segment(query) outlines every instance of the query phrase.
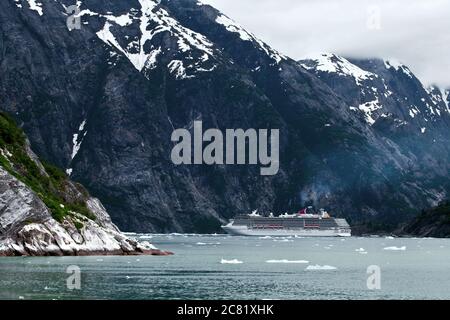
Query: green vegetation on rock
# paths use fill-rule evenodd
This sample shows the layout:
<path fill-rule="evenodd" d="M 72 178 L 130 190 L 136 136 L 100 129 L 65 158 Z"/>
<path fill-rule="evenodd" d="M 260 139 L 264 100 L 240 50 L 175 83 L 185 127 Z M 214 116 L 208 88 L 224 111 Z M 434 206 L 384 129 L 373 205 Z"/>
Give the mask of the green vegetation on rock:
<path fill-rule="evenodd" d="M 401 234 L 411 235 L 425 237 L 431 237 L 446 238 L 450 237 L 450 200 L 446 200 L 441 202 L 438 206 L 427 210 L 423 210 L 421 214 L 416 217 L 413 221 L 401 230 Z"/>
<path fill-rule="evenodd" d="M 26 137 L 23 131 L 17 126 L 12 118 L 3 112 L 0 112 L 0 165 L 7 171 L 34 191 L 50 210 L 54 219 L 60 222 L 72 212 L 76 212 L 94 221 L 96 217 L 89 211 L 83 198 L 86 194 L 85 190 L 79 186 L 69 181 L 65 173 L 57 167 L 45 162 L 42 163 L 43 168 L 40 168 L 36 162 L 32 160 L 27 152 L 26 142 Z M 75 189 L 82 196 L 75 196 L 68 200 L 65 194 L 69 189 Z M 77 227 L 82 227 L 81 222 Z M 76 189 L 77 187 L 81 190 Z"/>

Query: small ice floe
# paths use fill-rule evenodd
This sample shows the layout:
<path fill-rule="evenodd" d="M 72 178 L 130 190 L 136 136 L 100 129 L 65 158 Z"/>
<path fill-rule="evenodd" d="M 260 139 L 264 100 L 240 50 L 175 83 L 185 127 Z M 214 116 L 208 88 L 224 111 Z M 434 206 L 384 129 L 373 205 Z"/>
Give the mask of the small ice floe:
<path fill-rule="evenodd" d="M 292 260 L 282 259 L 280 260 L 267 260 L 266 263 L 279 264 L 308 264 L 309 262 L 310 261 L 302 260 Z"/>
<path fill-rule="evenodd" d="M 324 249 L 326 250 L 330 250 L 333 248 L 330 246 L 325 246 Z"/>
<path fill-rule="evenodd" d="M 386 247 L 382 250 L 391 251 L 406 251 L 406 246 L 398 247 L 393 246 L 391 247 Z"/>
<path fill-rule="evenodd" d="M 362 254 L 367 253 L 365 249 L 363 248 L 358 248 L 360 249 L 355 249 L 355 251 Z"/>
<path fill-rule="evenodd" d="M 222 258 L 221 260 L 221 264 L 242 264 L 243 262 L 237 259 L 227 260 Z"/>
<path fill-rule="evenodd" d="M 126 276 L 126 279 L 131 279 L 131 277 L 130 276 Z"/>
<path fill-rule="evenodd" d="M 394 240 L 395 238 L 391 236 L 388 236 L 384 239 Z"/>
<path fill-rule="evenodd" d="M 262 237 L 259 237 L 259 239 L 272 239 L 272 237 L 270 236 L 266 236 Z"/>
<path fill-rule="evenodd" d="M 196 245 L 201 246 L 214 245 L 218 245 L 222 244 L 220 242 L 208 243 L 201 242 L 197 242 Z"/>
<path fill-rule="evenodd" d="M 95 260 L 98 262 L 103 262 L 104 260 L 100 258 Z"/>
<path fill-rule="evenodd" d="M 149 240 L 153 238 L 153 236 L 147 235 L 143 235 L 138 238 L 144 240 Z"/>
<path fill-rule="evenodd" d="M 19 296 L 19 300 L 24 300 L 25 298 L 23 296 Z"/>
<path fill-rule="evenodd" d="M 324 270 L 337 270 L 337 268 L 333 266 L 327 265 L 322 265 L 324 266 L 318 265 L 309 265 L 305 270 L 311 271 Z"/>
<path fill-rule="evenodd" d="M 283 239 L 275 239 L 272 241 L 277 242 L 293 242 L 293 240 L 285 238 Z"/>

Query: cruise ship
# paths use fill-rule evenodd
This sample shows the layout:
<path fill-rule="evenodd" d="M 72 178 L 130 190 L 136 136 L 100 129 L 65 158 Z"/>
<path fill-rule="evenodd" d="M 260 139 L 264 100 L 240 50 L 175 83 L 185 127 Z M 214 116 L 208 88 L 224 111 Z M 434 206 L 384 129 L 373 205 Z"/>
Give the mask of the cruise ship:
<path fill-rule="evenodd" d="M 256 213 L 256 211 L 251 214 L 237 216 L 226 225 L 221 228 L 229 234 L 239 236 L 290 236 L 313 237 L 351 237 L 351 228 L 345 219 L 332 218 L 326 211 L 322 209 L 317 213 L 308 213 L 313 208 L 302 209 L 298 214 L 286 214 L 276 217 L 271 214 L 268 216 L 263 216 Z"/>

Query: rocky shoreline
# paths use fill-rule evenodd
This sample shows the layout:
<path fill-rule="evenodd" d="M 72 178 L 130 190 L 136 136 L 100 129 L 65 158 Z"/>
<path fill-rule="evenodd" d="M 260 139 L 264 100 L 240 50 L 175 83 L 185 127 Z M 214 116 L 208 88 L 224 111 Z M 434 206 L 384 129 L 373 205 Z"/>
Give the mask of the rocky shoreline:
<path fill-rule="evenodd" d="M 89 218 L 73 211 L 60 222 L 56 221 L 52 216 L 50 211 L 34 192 L 23 183 L 0 167 L 0 256 L 72 256 L 105 255 L 154 255 L 165 256 L 173 253 L 160 250 L 147 242 L 140 242 L 124 235 L 112 222 L 105 209 L 98 199 L 89 197 L 86 201 L 87 209 L 93 215 Z"/>
<path fill-rule="evenodd" d="M 140 242 L 123 234 L 113 222 L 101 202 L 97 199 L 89 195 L 88 191 L 81 185 L 70 180 L 66 174 L 57 168 L 47 163 L 42 162 L 33 152 L 26 137 L 23 133 L 7 115 L 0 113 L 0 256 L 76 256 L 99 255 L 158 255 L 165 256 L 173 253 L 160 250 L 148 242 Z"/>

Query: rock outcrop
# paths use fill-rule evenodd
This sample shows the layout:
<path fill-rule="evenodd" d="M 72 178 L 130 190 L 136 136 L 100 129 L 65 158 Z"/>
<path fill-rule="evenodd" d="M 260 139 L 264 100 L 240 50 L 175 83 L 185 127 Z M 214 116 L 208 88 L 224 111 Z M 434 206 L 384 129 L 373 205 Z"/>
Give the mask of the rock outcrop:
<path fill-rule="evenodd" d="M 30 149 L 26 138 L 20 135 L 20 131 L 6 115 L 0 114 L 0 161 L 0 256 L 41 256 L 50 255 L 54 256 L 73 255 L 132 255 L 147 254 L 160 255 L 169 254 L 159 250 L 147 242 L 139 242 L 126 236 L 114 225 L 105 209 L 99 200 L 91 197 L 83 187 L 70 181 L 61 172 L 57 180 L 57 169 L 48 165 L 43 165 Z M 58 208 L 52 207 L 57 199 Z M 51 169 L 51 173 L 47 172 L 46 167 Z M 16 137 L 11 131 L 17 132 Z"/>
<path fill-rule="evenodd" d="M 425 210 L 408 224 L 402 228 L 397 233 L 403 236 L 431 237 L 438 238 L 450 238 L 450 201 L 443 201 L 437 206 L 431 209 Z"/>

